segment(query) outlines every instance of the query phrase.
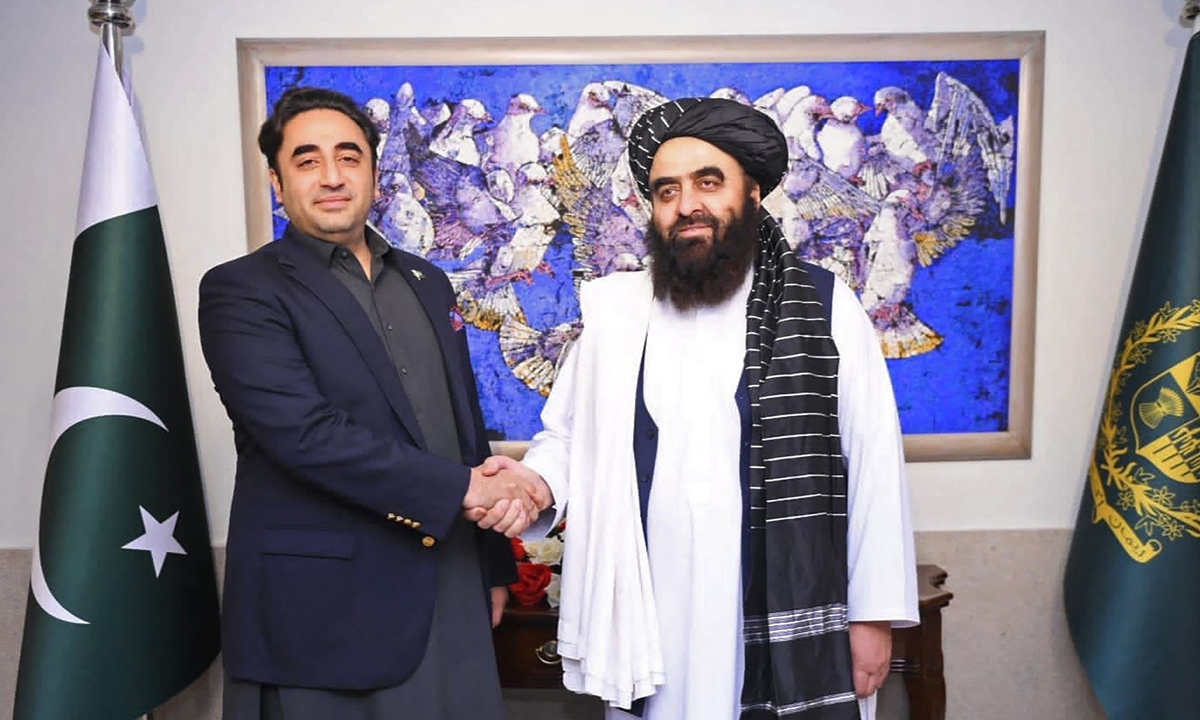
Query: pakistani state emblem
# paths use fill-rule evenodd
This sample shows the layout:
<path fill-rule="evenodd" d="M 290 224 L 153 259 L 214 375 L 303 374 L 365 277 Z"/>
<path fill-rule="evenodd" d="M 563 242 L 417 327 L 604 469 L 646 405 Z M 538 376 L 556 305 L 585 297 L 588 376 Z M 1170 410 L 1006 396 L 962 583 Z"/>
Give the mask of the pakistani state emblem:
<path fill-rule="evenodd" d="M 1137 562 L 1149 562 L 1161 552 L 1165 543 L 1187 537 L 1200 539 L 1200 352 L 1193 353 L 1160 372 L 1129 394 L 1124 391 L 1135 368 L 1151 363 L 1167 343 L 1173 345 L 1183 338 L 1199 349 L 1200 299 L 1180 308 L 1166 304 L 1145 321 L 1137 322 L 1122 344 L 1113 369 L 1106 402 L 1089 471 L 1089 484 L 1094 503 L 1093 522 L 1107 524 L 1128 554 Z"/>

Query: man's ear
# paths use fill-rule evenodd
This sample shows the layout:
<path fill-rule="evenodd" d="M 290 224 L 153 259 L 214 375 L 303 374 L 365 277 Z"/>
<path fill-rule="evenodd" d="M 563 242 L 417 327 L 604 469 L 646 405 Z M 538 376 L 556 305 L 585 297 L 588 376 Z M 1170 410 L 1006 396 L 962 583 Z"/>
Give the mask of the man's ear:
<path fill-rule="evenodd" d="M 269 171 L 269 178 L 277 201 L 281 204 L 283 203 L 282 196 L 282 185 L 281 180 L 277 172 L 272 167 Z"/>
<path fill-rule="evenodd" d="M 377 200 L 382 197 L 379 180 L 380 176 L 380 172 L 378 166 L 374 169 L 374 177 L 373 175 L 374 184 L 373 199 Z"/>
<path fill-rule="evenodd" d="M 747 178 L 751 184 L 750 198 L 752 197 L 756 206 L 757 207 L 761 207 L 762 198 L 761 197 L 761 188 L 758 182 L 752 178 Z"/>

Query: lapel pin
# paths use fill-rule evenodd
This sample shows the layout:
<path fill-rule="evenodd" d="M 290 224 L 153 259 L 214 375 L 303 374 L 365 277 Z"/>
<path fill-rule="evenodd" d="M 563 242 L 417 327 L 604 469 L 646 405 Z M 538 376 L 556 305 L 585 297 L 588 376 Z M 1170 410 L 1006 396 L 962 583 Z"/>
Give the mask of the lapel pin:
<path fill-rule="evenodd" d="M 424 279 L 424 273 L 418 270 L 413 269 L 412 272 L 413 276 L 419 281 Z"/>

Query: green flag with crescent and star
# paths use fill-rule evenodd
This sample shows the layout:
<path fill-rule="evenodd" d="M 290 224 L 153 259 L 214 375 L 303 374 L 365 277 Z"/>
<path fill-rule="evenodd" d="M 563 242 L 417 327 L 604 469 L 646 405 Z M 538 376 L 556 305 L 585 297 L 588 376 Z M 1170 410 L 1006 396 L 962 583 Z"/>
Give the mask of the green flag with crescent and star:
<path fill-rule="evenodd" d="M 199 678 L 219 652 L 218 602 L 206 511 L 199 471 L 174 297 L 154 188 L 133 103 L 102 46 L 97 67 L 75 241 L 72 256 L 53 405 L 51 438 L 21 651 L 13 720 L 131 720 L 152 710 Z"/>
<path fill-rule="evenodd" d="M 1200 41 L 1195 35 L 1189 43 L 1129 295 L 1066 570 L 1064 590 L 1068 623 L 1075 647 L 1095 691 L 1110 720 L 1192 720 L 1200 716 L 1200 240 Z"/>

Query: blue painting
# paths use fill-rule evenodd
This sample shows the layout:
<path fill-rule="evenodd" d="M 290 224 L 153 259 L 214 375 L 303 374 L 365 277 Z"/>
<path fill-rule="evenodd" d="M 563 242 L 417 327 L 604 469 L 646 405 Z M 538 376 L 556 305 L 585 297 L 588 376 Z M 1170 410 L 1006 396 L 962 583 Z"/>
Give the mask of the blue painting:
<path fill-rule="evenodd" d="M 791 160 L 784 182 L 764 201 L 801 257 L 834 271 L 857 292 L 877 329 L 890 370 L 905 434 L 1004 432 L 1009 429 L 1016 161 L 1020 60 L 603 65 L 375 66 L 266 67 L 267 107 L 292 85 L 337 88 L 360 102 L 380 128 L 380 190 L 370 221 L 394 246 L 425 256 L 445 270 L 458 293 L 491 440 L 527 440 L 541 427 L 538 418 L 564 346 L 579 333 L 578 283 L 613 272 L 642 269 L 647 256 L 641 238 L 650 214 L 629 173 L 624 146 L 630 127 L 642 111 L 667 99 L 691 96 L 724 96 L 757 107 L 778 122 L 788 140 Z M 275 233 L 280 235 L 286 219 L 276 206 Z"/>

